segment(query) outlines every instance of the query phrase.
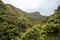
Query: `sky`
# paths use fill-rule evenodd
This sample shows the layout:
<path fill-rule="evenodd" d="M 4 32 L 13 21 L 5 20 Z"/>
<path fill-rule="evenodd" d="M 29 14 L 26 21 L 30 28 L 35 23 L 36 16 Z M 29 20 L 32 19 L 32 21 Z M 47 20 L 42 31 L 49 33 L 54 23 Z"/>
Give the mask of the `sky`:
<path fill-rule="evenodd" d="M 1 0 L 5 3 L 11 4 L 20 9 L 26 12 L 34 12 L 36 11 L 40 12 L 41 15 L 48 16 L 53 14 L 55 9 L 57 9 L 58 5 L 60 5 L 60 0 Z"/>

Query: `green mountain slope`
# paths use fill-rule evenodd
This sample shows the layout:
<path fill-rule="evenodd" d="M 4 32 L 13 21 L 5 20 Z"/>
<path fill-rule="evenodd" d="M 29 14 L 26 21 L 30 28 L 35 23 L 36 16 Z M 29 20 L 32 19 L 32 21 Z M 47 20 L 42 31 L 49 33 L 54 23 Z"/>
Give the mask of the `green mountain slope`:
<path fill-rule="evenodd" d="M 44 22 L 41 23 L 34 26 L 32 26 L 34 27 L 30 29 L 26 32 L 25 36 L 24 34 L 22 40 L 60 40 L 60 7 L 59 5 L 57 9 L 56 9 L 54 14 L 49 17 L 48 18 L 46 22 L 45 21 L 45 25 Z M 28 33 L 27 34 L 27 32 L 28 32 Z"/>
<path fill-rule="evenodd" d="M 17 8 L 10 4 L 5 4 L 0 0 L 0 40 L 60 40 L 60 7 L 59 5 L 57 9 L 56 9 L 54 14 L 48 17 L 40 15 L 40 13 L 39 12 L 35 12 L 29 13 L 25 12 L 20 9 Z"/>
<path fill-rule="evenodd" d="M 12 15 L 15 15 L 19 18 L 18 19 L 24 22 L 30 22 L 27 24 L 32 24 L 30 25 L 34 24 L 33 25 L 36 23 L 39 23 L 37 22 L 44 20 L 42 21 L 46 21 L 43 19 L 46 19 L 48 17 L 46 16 L 39 15 L 41 14 L 38 12 L 28 13 L 21 10 L 15 7 L 10 4 L 7 4 L 7 8 L 9 11 L 10 12 L 11 12 Z M 11 10 L 12 11 L 10 11 L 10 10 Z"/>
<path fill-rule="evenodd" d="M 50 37 L 50 40 L 56 40 L 60 40 L 60 6 L 58 6 L 58 7 L 55 11 L 55 13 L 48 18 L 47 24 L 45 28 L 46 32 L 46 33 L 49 38 L 46 39 L 49 39 Z M 52 38 L 53 38 L 54 39 L 52 39 Z"/>
<path fill-rule="evenodd" d="M 26 32 L 28 28 L 30 28 L 34 25 L 38 23 L 38 22 L 44 20 L 39 18 L 41 18 L 41 17 L 45 17 L 43 16 L 40 17 L 40 15 L 39 13 L 33 13 L 35 14 L 31 13 L 31 14 L 23 11 L 9 4 L 5 4 L 0 0 L 0 40 L 20 40 L 21 36 L 21 33 L 25 33 Z M 36 16 L 36 14 L 37 14 L 37 15 Z"/>

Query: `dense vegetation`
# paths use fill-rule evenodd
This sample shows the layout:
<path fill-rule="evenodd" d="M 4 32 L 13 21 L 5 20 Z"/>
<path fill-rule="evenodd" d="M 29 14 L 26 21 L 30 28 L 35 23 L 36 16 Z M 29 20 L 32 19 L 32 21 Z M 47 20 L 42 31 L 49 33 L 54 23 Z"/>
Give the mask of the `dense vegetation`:
<path fill-rule="evenodd" d="M 28 13 L 21 10 L 9 4 L 5 4 L 0 0 L 0 40 L 60 40 L 60 6 L 58 6 L 58 7 L 55 11 L 53 15 L 49 16 L 48 18 L 45 16 L 41 16 L 39 13 L 39 12 Z"/>

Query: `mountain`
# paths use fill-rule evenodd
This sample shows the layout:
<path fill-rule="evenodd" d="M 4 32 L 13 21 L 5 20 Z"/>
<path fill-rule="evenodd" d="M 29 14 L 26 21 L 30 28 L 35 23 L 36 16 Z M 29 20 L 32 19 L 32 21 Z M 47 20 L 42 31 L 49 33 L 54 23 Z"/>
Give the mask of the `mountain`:
<path fill-rule="evenodd" d="M 47 20 L 44 22 L 39 23 L 35 25 L 30 29 L 28 29 L 26 33 L 23 33 L 25 34 L 21 36 L 23 36 L 22 39 L 23 40 L 60 40 L 60 6 L 58 6 L 58 7 L 55 11 L 53 15 L 49 16 Z"/>
<path fill-rule="evenodd" d="M 46 33 L 46 37 L 47 36 L 46 38 L 51 40 L 60 40 L 60 6 L 58 6 L 58 7 L 55 11 L 53 15 L 52 15 L 47 19 L 47 23 L 44 29 L 45 29 Z M 48 36 L 50 38 L 47 38 Z M 52 38 L 53 38 L 54 39 L 52 39 Z"/>
<path fill-rule="evenodd" d="M 48 16 L 43 16 L 39 13 L 41 12 L 33 12 L 29 14 L 38 18 L 38 19 L 42 19 L 42 20 L 46 18 L 44 17 L 48 18 L 46 17 Z"/>
<path fill-rule="evenodd" d="M 28 13 L 23 11 L 22 10 L 17 8 L 10 4 L 5 4 L 0 0 L 0 40 L 20 40 L 21 38 L 21 34 L 25 33 L 26 31 L 34 25 L 38 23 L 44 19 L 42 18 L 46 19 L 47 17 L 46 18 L 43 16 L 41 16 L 39 12 Z"/>
<path fill-rule="evenodd" d="M 55 10 L 54 14 L 48 17 L 47 16 L 43 16 L 38 12 L 27 13 L 27 12 L 20 10 L 22 9 L 17 8 L 14 6 L 10 4 L 5 4 L 0 0 L 0 40 L 60 40 L 60 6 L 57 6 L 59 7 Z"/>
<path fill-rule="evenodd" d="M 31 22 L 31 24 L 35 24 L 35 22 L 37 22 L 41 20 L 42 21 L 42 20 L 45 21 L 44 19 L 46 19 L 47 18 L 47 16 L 42 16 L 42 15 L 41 16 L 39 12 L 32 12 L 32 13 L 27 13 L 27 12 L 22 11 L 22 10 L 15 7 L 12 5 L 11 4 L 6 4 L 9 11 L 12 12 L 12 14 L 18 16 L 21 21 L 28 21 L 28 22 Z M 9 10 L 9 9 L 11 9 Z M 11 10 L 11 11 L 10 10 Z M 13 13 L 14 13 L 14 14 Z"/>

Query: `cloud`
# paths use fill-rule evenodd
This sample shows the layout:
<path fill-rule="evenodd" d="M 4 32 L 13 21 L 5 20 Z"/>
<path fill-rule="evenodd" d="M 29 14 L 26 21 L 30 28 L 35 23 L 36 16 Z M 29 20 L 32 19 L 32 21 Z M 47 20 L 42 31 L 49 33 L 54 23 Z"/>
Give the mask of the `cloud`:
<path fill-rule="evenodd" d="M 39 11 L 42 15 L 51 15 L 58 6 L 59 3 L 60 5 L 60 0 L 3 0 L 5 3 L 9 3 L 14 5 L 19 8 L 27 12 Z"/>

